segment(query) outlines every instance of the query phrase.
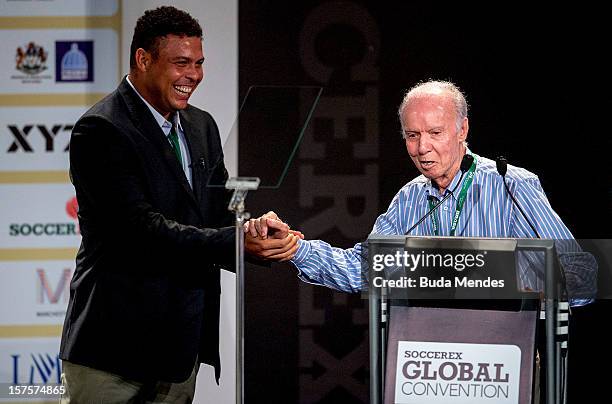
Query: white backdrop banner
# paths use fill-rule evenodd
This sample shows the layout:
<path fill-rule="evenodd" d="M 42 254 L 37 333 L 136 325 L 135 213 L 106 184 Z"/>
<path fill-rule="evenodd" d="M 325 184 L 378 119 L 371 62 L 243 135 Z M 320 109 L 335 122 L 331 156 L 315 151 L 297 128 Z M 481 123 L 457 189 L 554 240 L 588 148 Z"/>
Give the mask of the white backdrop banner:
<path fill-rule="evenodd" d="M 60 370 L 61 365 L 58 358 L 59 346 L 58 338 L 5 338 L 0 340 L 0 381 L 6 383 L 13 383 L 21 385 L 30 384 L 56 384 L 60 382 Z"/>
<path fill-rule="evenodd" d="M 26 93 L 49 94 L 80 93 L 109 93 L 116 87 L 119 71 L 118 63 L 108 61 L 116 61 L 118 57 L 118 35 L 115 29 L 89 29 L 1 30 L 0 53 L 7 56 L 0 61 L 0 87 L 3 93 Z"/>
<path fill-rule="evenodd" d="M 0 262 L 0 306 L 12 308 L 0 318 L 0 326 L 27 325 L 62 325 L 65 316 L 69 295 L 69 285 L 74 269 L 74 260 L 64 261 L 36 261 Z"/>
<path fill-rule="evenodd" d="M 24 1 L 6 0 L 0 0 L 0 16 L 19 16 L 23 17 L 38 16 L 110 16 L 118 12 L 118 0 L 28 0 Z"/>
<path fill-rule="evenodd" d="M 75 122 L 88 109 L 87 105 L 78 107 L 56 107 L 52 109 L 45 107 L 4 107 L 0 109 L 0 171 L 64 170 L 69 170 L 69 157 L 68 148 L 71 132 Z"/>
<path fill-rule="evenodd" d="M 77 218 L 77 205 L 74 189 L 71 184 L 5 184 L 0 186 L 0 194 L 2 198 L 0 206 L 3 212 L 11 212 L 11 215 L 0 215 L 0 247 L 5 248 L 78 248 L 80 241 L 80 235 Z"/>

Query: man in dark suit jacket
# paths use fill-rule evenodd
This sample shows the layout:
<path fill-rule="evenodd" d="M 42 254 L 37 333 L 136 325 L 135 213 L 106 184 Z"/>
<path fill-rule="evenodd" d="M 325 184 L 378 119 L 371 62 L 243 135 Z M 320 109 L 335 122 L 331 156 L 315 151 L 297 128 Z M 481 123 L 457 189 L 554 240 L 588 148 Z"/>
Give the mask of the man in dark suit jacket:
<path fill-rule="evenodd" d="M 64 399 L 73 403 L 146 401 L 191 402 L 195 387 L 195 375 L 201 361 L 214 366 L 218 381 L 220 370 L 218 335 L 220 288 L 220 268 L 231 268 L 234 261 L 234 234 L 226 189 L 206 187 L 208 183 L 224 184 L 227 177 L 218 129 L 213 119 L 208 113 L 188 104 L 189 97 L 203 78 L 203 56 L 200 25 L 188 14 L 170 6 L 146 11 L 137 23 L 131 47 L 130 72 L 117 89 L 85 113 L 74 126 L 70 149 L 71 177 L 77 193 L 82 244 L 78 253 L 61 343 L 61 356 L 68 395 Z M 297 247 L 295 235 L 290 234 L 283 240 L 260 240 L 247 236 L 246 247 L 250 253 L 273 249 L 259 256 L 279 260 L 290 259 Z"/>

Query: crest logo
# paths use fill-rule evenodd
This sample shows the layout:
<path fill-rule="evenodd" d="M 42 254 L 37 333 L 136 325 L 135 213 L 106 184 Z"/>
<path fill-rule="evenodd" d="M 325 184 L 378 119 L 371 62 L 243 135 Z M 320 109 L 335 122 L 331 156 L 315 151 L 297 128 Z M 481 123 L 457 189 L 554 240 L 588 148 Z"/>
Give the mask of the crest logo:
<path fill-rule="evenodd" d="M 47 69 L 46 63 L 48 55 L 48 52 L 43 47 L 38 45 L 34 42 L 29 42 L 27 46 L 17 48 L 16 53 L 16 69 L 24 74 L 32 76 L 40 73 Z"/>

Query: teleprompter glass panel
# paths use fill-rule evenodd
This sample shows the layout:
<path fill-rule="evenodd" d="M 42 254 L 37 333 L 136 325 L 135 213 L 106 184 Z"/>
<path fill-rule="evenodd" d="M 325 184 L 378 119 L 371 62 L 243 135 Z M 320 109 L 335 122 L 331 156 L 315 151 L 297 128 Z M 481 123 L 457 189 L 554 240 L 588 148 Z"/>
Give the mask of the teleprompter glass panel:
<path fill-rule="evenodd" d="M 291 162 L 298 148 L 322 92 L 322 87 L 312 86 L 251 86 L 248 91 L 240 107 L 239 112 L 225 143 L 224 150 L 238 150 L 237 170 L 233 173 L 230 168 L 230 177 L 256 177 L 260 179 L 259 189 L 275 189 L 280 186 L 286 175 Z M 209 187 L 225 187 L 225 180 L 220 176 L 211 176 L 207 182 Z"/>

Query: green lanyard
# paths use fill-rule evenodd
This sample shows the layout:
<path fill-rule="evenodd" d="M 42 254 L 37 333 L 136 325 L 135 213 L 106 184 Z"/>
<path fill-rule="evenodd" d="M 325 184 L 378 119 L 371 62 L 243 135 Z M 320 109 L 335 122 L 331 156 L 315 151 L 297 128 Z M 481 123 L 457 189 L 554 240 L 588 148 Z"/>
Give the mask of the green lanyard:
<path fill-rule="evenodd" d="M 469 170 L 468 171 L 457 200 L 455 212 L 451 225 L 450 236 L 454 236 L 458 225 L 458 221 L 466 199 L 467 192 L 473 181 L 474 176 L 477 163 L 477 156 L 473 153 L 474 160 Z M 438 223 L 437 212 L 431 215 L 432 219 L 432 224 L 434 235 L 439 236 L 439 227 Z M 435 208 L 436 204 L 433 200 L 433 197 L 428 200 L 430 210 Z"/>

